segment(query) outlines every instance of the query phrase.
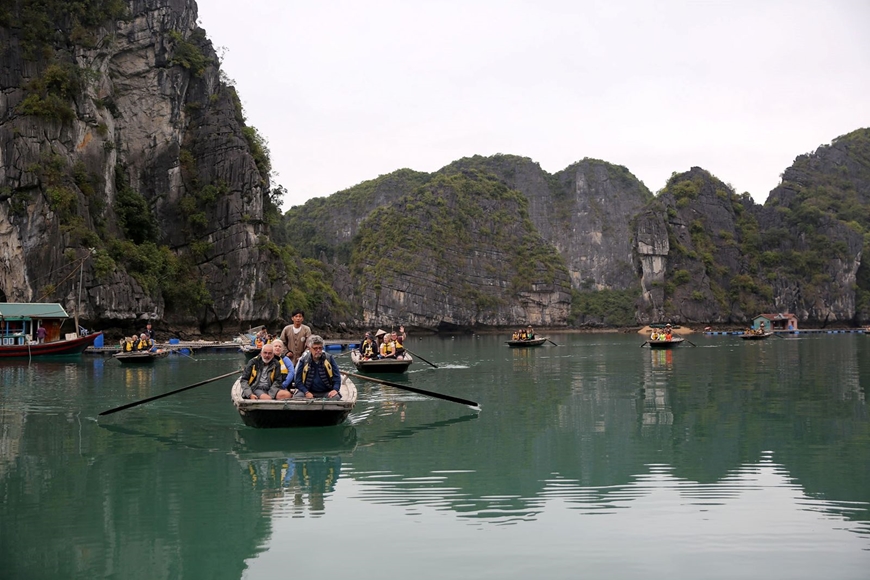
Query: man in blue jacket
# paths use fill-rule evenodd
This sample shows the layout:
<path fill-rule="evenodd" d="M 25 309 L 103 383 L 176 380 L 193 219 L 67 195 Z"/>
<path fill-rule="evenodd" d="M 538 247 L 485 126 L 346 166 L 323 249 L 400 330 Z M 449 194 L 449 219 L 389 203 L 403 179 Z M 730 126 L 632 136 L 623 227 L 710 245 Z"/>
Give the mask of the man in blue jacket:
<path fill-rule="evenodd" d="M 340 399 L 341 377 L 339 368 L 333 356 L 324 352 L 324 346 L 323 339 L 317 335 L 313 335 L 307 340 L 308 350 L 299 360 L 296 367 L 295 383 L 297 391 L 293 398 L 335 398 Z"/>

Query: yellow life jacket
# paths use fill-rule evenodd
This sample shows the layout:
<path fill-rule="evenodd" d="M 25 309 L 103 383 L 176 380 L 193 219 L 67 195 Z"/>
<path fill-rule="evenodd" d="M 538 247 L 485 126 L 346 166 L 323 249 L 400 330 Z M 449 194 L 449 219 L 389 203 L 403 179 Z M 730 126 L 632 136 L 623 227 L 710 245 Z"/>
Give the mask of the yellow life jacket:
<path fill-rule="evenodd" d="M 251 374 L 248 381 L 249 385 L 254 384 L 257 374 L 257 367 L 258 366 L 254 365 L 251 370 Z M 274 382 L 275 378 L 275 368 L 273 368 L 270 377 L 270 382 Z M 287 368 L 283 366 L 283 361 L 282 360 L 281 365 L 282 368 Z"/>

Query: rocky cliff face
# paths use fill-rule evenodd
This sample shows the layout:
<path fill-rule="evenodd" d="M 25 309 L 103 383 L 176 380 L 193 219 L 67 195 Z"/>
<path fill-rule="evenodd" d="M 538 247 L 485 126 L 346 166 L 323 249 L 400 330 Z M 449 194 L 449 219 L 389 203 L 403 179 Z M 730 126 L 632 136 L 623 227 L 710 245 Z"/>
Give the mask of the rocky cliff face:
<path fill-rule="evenodd" d="M 564 263 L 549 244 L 538 235 L 528 217 L 527 202 L 518 192 L 509 189 L 490 175 L 472 172 L 440 176 L 414 192 L 374 212 L 363 222 L 350 267 L 356 283 L 356 299 L 362 308 L 361 321 L 368 326 L 391 325 L 396 323 L 443 330 L 489 326 L 528 324 L 540 326 L 563 326 L 566 322 L 570 306 L 570 287 Z"/>
<path fill-rule="evenodd" d="M 481 173 L 487 175 L 524 197 L 532 231 L 557 251 L 550 257 L 566 268 L 573 290 L 623 289 L 638 286 L 632 255 L 631 217 L 652 197 L 648 190 L 624 168 L 595 160 L 584 160 L 555 175 L 550 175 L 528 158 L 506 155 L 491 157 L 477 156 L 456 161 L 431 175 L 402 170 L 290 210 L 286 217 L 286 237 L 295 240 L 306 256 L 327 260 L 338 278 L 350 277 L 351 285 L 365 286 L 347 266 L 365 228 L 381 229 L 372 219 L 378 208 L 408 204 L 407 198 L 416 200 L 427 195 L 427 189 L 435 179 Z M 487 310 L 487 300 L 467 302 L 462 296 L 486 296 L 494 285 L 506 287 L 503 279 L 499 282 L 479 277 L 481 264 L 479 259 L 456 259 L 451 270 L 442 273 L 448 277 L 464 277 L 467 288 L 449 300 L 420 300 L 414 318 L 419 324 L 428 321 L 439 327 L 453 326 L 509 325 L 526 322 L 564 325 L 567 320 L 560 289 L 554 296 L 533 298 L 522 292 L 499 295 L 500 307 Z M 367 292 L 347 294 L 346 290 L 341 293 L 361 310 L 359 323 L 370 326 L 395 313 L 381 303 L 369 304 Z M 491 231 L 484 229 L 478 231 L 480 247 L 492 244 Z M 455 240 L 449 237 L 440 239 L 447 251 L 458 251 Z M 409 287 L 392 290 L 403 296 L 415 292 Z M 557 309 L 547 313 L 540 304 L 559 304 Z M 450 280 L 441 280 L 438 285 L 451 288 Z M 417 291 L 426 294 L 431 288 L 421 288 Z M 422 278 L 430 279 L 437 269 Z M 511 302 L 512 306 L 505 311 L 503 306 Z"/>
<path fill-rule="evenodd" d="M 221 82 L 217 56 L 197 23 L 197 9 L 193 0 L 132 0 L 125 2 L 68 3 L 48 0 L 38 9 L 17 4 L 5 10 L 0 36 L 0 141 L 3 153 L 0 165 L 0 253 L 4 266 L 0 271 L 0 288 L 8 301 L 55 300 L 74 306 L 78 276 L 68 276 L 84 260 L 83 318 L 104 321 L 167 316 L 203 327 L 277 318 L 286 286 L 274 272 L 284 271 L 281 262 L 268 250 L 264 214 L 269 192 L 268 160 L 258 156 L 258 136 L 245 126 L 236 92 Z"/>
<path fill-rule="evenodd" d="M 699 167 L 688 172 L 673 176 L 664 190 L 635 223 L 636 255 L 640 267 L 643 293 L 639 305 L 639 319 L 643 322 L 670 320 L 681 322 L 743 323 L 761 312 L 794 312 L 801 321 L 849 322 L 854 318 L 856 275 L 861 258 L 861 236 L 832 217 L 820 213 L 815 222 L 789 221 L 790 210 L 776 203 L 762 209 L 748 195 L 738 196 L 726 185 Z M 775 199 L 793 199 L 788 191 L 791 186 L 783 184 Z"/>
<path fill-rule="evenodd" d="M 498 155 L 488 158 L 477 156 L 460 160 L 442 169 L 439 173 L 449 173 L 467 168 L 476 168 L 495 176 L 509 187 L 522 193 L 529 200 L 529 214 L 536 228 L 546 240 L 554 246 L 565 261 L 573 289 L 578 290 L 624 289 L 637 285 L 637 278 L 633 264 L 633 248 L 631 220 L 652 197 L 648 189 L 624 167 L 593 159 L 585 159 L 553 175 L 547 173 L 536 163 L 527 158 L 507 155 Z"/>

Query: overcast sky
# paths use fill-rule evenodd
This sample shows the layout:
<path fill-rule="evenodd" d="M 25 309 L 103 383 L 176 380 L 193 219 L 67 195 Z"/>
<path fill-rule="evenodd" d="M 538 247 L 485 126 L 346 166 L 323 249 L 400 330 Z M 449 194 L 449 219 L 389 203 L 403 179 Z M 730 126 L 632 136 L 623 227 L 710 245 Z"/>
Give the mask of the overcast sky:
<path fill-rule="evenodd" d="M 248 121 L 268 140 L 277 183 L 288 189 L 284 209 L 402 168 L 431 172 L 465 156 L 503 153 L 529 157 L 552 174 L 587 156 L 625 166 L 655 193 L 673 172 L 701 166 L 762 204 L 794 158 L 859 127 L 870 127 L 870 0 L 646 1 L 520 0 L 318 0 L 197 0 L 201 25 L 223 57 L 223 70 L 235 81 Z"/>

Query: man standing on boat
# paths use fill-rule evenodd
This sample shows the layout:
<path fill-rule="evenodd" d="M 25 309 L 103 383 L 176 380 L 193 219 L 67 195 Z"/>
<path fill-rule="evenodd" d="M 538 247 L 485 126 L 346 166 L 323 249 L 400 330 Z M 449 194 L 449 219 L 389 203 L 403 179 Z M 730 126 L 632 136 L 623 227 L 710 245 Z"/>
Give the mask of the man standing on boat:
<path fill-rule="evenodd" d="M 304 312 L 300 309 L 295 309 L 291 314 L 292 325 L 285 326 L 281 333 L 280 338 L 287 351 L 287 356 L 289 356 L 294 365 L 299 361 L 306 348 L 306 344 L 312 334 L 311 330 L 308 326 L 303 324 L 304 318 Z"/>
<path fill-rule="evenodd" d="M 323 339 L 317 335 L 312 335 L 308 341 L 308 353 L 302 356 L 296 367 L 295 383 L 297 391 L 293 398 L 335 398 L 340 399 L 341 377 L 338 365 L 334 357 L 324 351 Z"/>

